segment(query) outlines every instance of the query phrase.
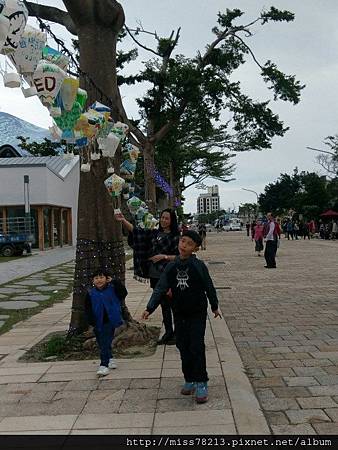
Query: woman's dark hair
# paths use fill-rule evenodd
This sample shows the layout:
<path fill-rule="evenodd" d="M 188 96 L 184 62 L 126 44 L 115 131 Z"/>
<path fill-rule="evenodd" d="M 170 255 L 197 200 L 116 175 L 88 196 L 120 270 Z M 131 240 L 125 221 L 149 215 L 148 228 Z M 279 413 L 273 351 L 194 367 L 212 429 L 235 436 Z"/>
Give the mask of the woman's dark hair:
<path fill-rule="evenodd" d="M 166 212 L 170 214 L 170 220 L 171 218 L 170 225 L 170 230 L 171 234 L 175 235 L 179 235 L 180 234 L 179 231 L 176 213 L 175 212 L 173 209 L 168 208 L 161 211 L 160 215 L 160 219 L 164 212 Z M 164 231 L 160 223 L 159 226 L 159 230 L 162 231 Z"/>

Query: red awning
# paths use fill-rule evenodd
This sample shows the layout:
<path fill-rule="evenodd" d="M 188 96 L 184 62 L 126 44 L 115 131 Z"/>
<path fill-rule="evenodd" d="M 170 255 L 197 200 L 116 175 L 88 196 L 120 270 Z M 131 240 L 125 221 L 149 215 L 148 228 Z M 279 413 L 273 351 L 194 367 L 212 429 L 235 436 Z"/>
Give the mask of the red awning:
<path fill-rule="evenodd" d="M 319 215 L 322 217 L 334 217 L 338 216 L 338 212 L 331 210 L 329 210 Z"/>

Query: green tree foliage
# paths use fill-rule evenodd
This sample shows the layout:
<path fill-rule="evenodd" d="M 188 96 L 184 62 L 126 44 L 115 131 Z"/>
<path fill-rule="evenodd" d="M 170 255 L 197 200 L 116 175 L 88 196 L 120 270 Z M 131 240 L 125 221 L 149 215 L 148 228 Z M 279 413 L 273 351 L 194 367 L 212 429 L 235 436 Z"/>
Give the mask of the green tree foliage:
<path fill-rule="evenodd" d="M 180 30 L 168 38 L 160 38 L 154 33 L 157 43 L 157 49 L 148 49 L 156 56 L 145 63 L 145 67 L 139 77 L 150 86 L 145 95 L 137 100 L 141 119 L 137 127 L 138 131 L 148 138 L 156 146 L 155 158 L 156 162 L 164 172 L 170 160 L 176 170 L 176 176 L 180 178 L 182 189 L 186 188 L 185 180 L 188 175 L 192 177 L 192 185 L 208 177 L 224 181 L 229 181 L 234 170 L 230 157 L 236 152 L 271 148 L 271 141 L 274 136 L 283 136 L 287 129 L 277 115 L 272 112 L 269 101 L 257 101 L 242 92 L 240 83 L 234 80 L 235 71 L 251 58 L 260 68 L 262 77 L 272 91 L 275 100 L 280 99 L 294 104 L 298 103 L 303 86 L 292 76 L 284 75 L 270 59 L 263 65 L 259 63 L 247 42 L 252 33 L 252 27 L 256 24 L 263 25 L 272 21 L 293 21 L 293 14 L 273 7 L 269 10 L 263 11 L 258 18 L 247 24 L 237 24 L 244 14 L 240 9 L 228 10 L 218 14 L 217 26 L 212 29 L 215 38 L 206 48 L 203 54 L 198 51 L 195 57 L 189 58 L 183 55 L 174 53 L 178 46 Z M 228 121 L 224 121 L 224 114 L 232 118 Z M 145 31 L 138 29 L 137 35 Z"/>
<path fill-rule="evenodd" d="M 332 194 L 330 186 L 330 182 L 327 181 L 325 176 L 321 176 L 313 172 L 299 172 L 295 169 L 293 175 L 285 174 L 281 174 L 276 182 L 268 184 L 265 188 L 264 193 L 260 195 L 259 202 L 261 210 L 265 213 L 270 211 L 278 215 L 282 215 L 286 213 L 291 209 L 308 217 L 318 217 L 320 213 L 330 206 L 330 201 L 332 198 Z"/>

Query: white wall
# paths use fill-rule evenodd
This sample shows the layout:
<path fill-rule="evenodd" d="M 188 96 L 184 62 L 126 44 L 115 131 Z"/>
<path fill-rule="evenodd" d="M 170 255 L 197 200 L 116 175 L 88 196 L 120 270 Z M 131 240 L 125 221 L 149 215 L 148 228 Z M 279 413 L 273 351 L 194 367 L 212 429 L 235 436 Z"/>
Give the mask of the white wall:
<path fill-rule="evenodd" d="M 30 205 L 48 205 L 72 208 L 72 227 L 73 243 L 75 244 L 76 240 L 77 218 L 78 191 L 79 187 L 79 164 L 78 162 L 63 180 L 45 167 L 12 167 L 0 166 L 0 206 L 24 205 L 24 175 L 28 175 L 29 179 Z"/>

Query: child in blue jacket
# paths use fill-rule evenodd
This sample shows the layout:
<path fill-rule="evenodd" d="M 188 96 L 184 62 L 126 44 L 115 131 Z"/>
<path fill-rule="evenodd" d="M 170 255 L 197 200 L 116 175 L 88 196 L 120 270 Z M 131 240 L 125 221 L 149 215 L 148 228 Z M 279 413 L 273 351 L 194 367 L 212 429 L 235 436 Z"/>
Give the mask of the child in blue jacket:
<path fill-rule="evenodd" d="M 116 280 L 112 281 L 112 279 L 105 270 L 100 269 L 93 273 L 92 278 L 94 287 L 87 293 L 85 306 L 88 323 L 93 325 L 97 343 L 100 350 L 100 356 L 101 360 L 100 365 L 97 371 L 97 375 L 102 376 L 108 375 L 110 369 L 114 369 L 117 367 L 115 362 L 112 357 L 112 342 L 114 337 L 115 329 L 123 323 L 121 308 L 121 303 L 127 295 L 127 290 L 121 282 Z"/>

